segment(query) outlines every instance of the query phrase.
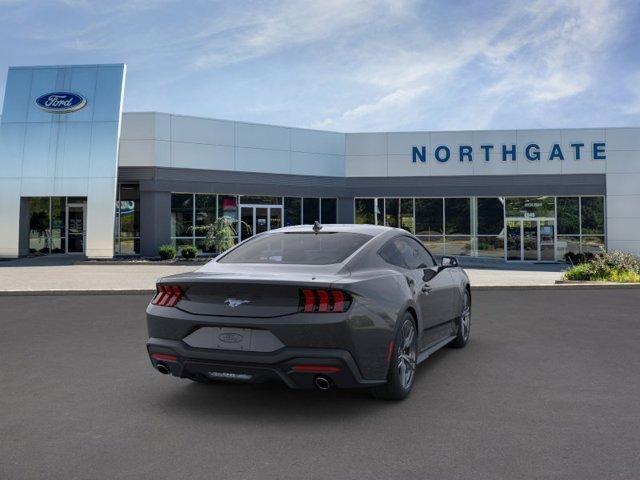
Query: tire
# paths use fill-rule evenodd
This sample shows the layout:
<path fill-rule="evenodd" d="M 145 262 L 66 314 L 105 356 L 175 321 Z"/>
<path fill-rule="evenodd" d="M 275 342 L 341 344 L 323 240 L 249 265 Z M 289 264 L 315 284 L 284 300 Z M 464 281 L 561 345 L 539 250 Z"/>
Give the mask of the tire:
<path fill-rule="evenodd" d="M 455 339 L 449 343 L 449 346 L 456 348 L 463 348 L 468 342 L 470 337 L 471 317 L 471 297 L 468 289 L 465 289 L 464 294 L 462 310 L 459 317 L 457 327 L 457 331 Z"/>
<path fill-rule="evenodd" d="M 390 400 L 401 400 L 407 397 L 411 391 L 415 380 L 415 373 L 417 365 L 417 331 L 416 324 L 412 315 L 407 312 L 401 321 L 395 337 L 387 381 L 384 385 L 374 388 L 372 392 L 375 397 Z"/>

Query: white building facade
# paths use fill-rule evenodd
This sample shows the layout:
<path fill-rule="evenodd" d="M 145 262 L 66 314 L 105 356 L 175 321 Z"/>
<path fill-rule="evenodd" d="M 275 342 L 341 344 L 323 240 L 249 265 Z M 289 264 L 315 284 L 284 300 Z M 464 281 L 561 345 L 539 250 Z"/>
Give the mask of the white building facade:
<path fill-rule="evenodd" d="M 371 223 L 395 226 L 415 233 L 433 253 L 498 258 L 513 261 L 560 261 L 566 253 L 592 252 L 604 248 L 640 252 L 640 128 L 364 133 L 339 133 L 151 112 L 121 113 L 125 68 L 121 65 L 10 68 L 0 128 L 0 257 L 35 254 L 78 253 L 97 258 L 118 255 L 155 255 L 160 244 L 193 245 L 208 254 L 200 228 L 223 215 L 238 221 L 238 241 L 271 228 L 302 223 Z"/>

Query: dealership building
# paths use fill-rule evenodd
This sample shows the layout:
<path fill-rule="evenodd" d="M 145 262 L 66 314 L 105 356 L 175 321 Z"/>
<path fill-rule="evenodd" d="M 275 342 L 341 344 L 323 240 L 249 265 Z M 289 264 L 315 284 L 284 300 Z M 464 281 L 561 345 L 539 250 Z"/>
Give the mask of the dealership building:
<path fill-rule="evenodd" d="M 0 124 L 0 258 L 40 254 L 83 254 L 91 258 L 131 255 L 154 256 L 161 244 L 192 245 L 209 254 L 201 228 L 223 215 L 236 222 L 238 240 L 281 226 L 314 223 L 365 223 L 401 227 L 417 235 L 434 254 L 463 255 L 518 261 L 557 261 L 568 252 L 592 252 L 601 248 L 626 250 L 640 255 L 640 128 L 608 128 L 480 131 L 343 133 L 153 112 L 122 112 L 126 67 L 121 64 L 98 65 L 21 67 L 9 68 Z"/>

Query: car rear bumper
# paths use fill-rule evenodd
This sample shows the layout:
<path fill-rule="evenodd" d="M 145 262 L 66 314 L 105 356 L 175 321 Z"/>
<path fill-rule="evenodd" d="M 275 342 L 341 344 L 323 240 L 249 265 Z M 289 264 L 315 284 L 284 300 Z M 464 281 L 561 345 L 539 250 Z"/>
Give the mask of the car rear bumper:
<path fill-rule="evenodd" d="M 337 349 L 285 347 L 273 352 L 259 352 L 237 351 L 191 348 L 182 341 L 154 338 L 150 338 L 146 344 L 152 365 L 157 369 L 165 368 L 174 376 L 182 378 L 204 379 L 220 381 L 233 381 L 247 383 L 259 383 L 272 380 L 280 380 L 292 388 L 315 388 L 315 379 L 319 376 L 325 377 L 334 386 L 341 388 L 364 388 L 384 384 L 386 380 L 372 380 L 363 378 L 351 354 L 345 350 Z M 160 354 L 160 359 L 154 358 L 154 354 Z"/>

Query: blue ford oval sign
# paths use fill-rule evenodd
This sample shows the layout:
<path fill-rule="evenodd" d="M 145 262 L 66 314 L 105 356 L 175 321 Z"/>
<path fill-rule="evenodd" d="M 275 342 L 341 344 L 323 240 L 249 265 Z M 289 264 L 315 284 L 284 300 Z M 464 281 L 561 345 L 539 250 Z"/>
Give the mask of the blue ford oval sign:
<path fill-rule="evenodd" d="M 37 98 L 35 102 L 39 108 L 49 113 L 60 114 L 71 113 L 80 110 L 86 105 L 87 101 L 82 95 L 66 92 L 55 92 L 45 94 Z"/>

